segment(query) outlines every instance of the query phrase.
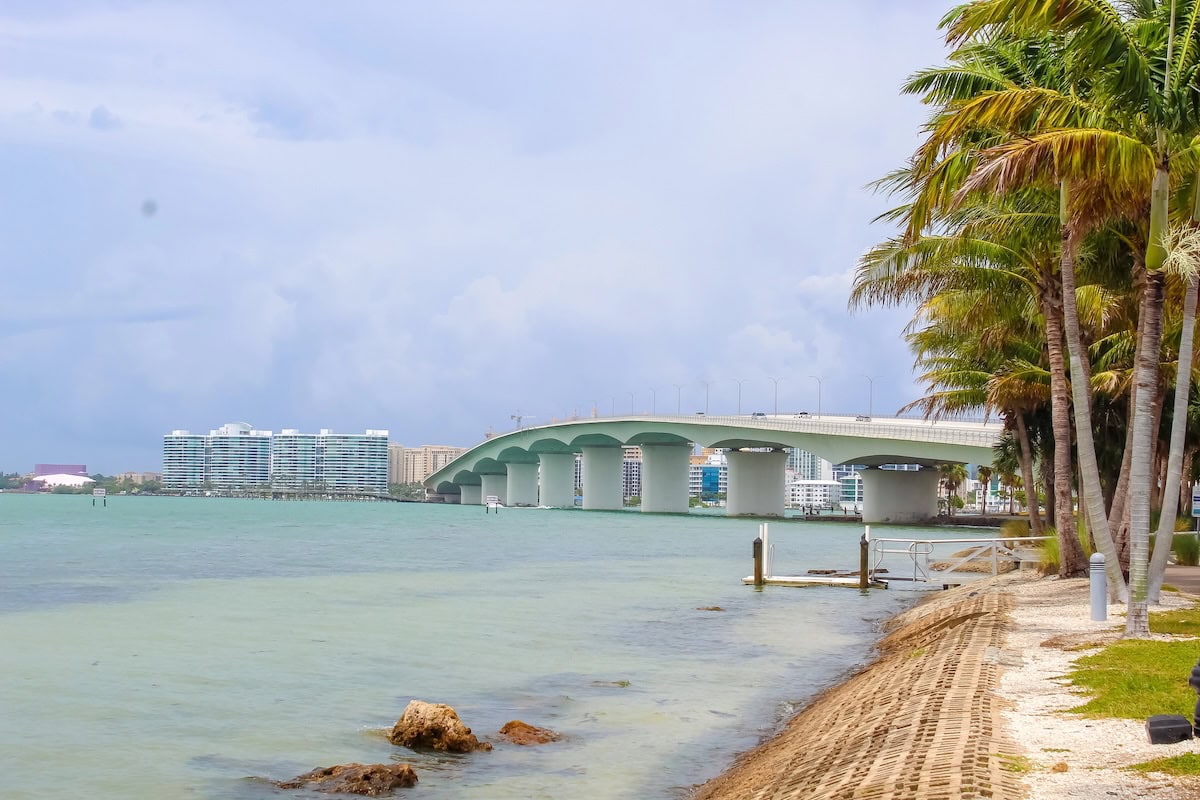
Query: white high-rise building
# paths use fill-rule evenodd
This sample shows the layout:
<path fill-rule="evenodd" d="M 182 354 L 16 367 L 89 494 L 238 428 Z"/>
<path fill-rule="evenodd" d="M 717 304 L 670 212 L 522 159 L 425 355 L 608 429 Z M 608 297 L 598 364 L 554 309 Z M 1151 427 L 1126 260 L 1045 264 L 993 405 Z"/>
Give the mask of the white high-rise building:
<path fill-rule="evenodd" d="M 304 434 L 295 429 L 286 429 L 273 436 L 271 446 L 271 485 L 276 488 L 307 490 L 317 488 L 319 479 L 318 472 L 318 437 L 314 434 Z"/>
<path fill-rule="evenodd" d="M 201 490 L 205 481 L 206 461 L 206 436 L 199 434 L 192 434 L 185 430 L 176 430 L 164 436 L 162 484 L 165 490 L 176 491 Z"/>
<path fill-rule="evenodd" d="M 388 440 L 388 430 L 368 430 L 363 434 L 338 434 L 323 428 L 317 438 L 317 479 L 320 486 L 328 491 L 387 492 Z"/>
<path fill-rule="evenodd" d="M 270 482 L 271 442 L 272 432 L 256 430 L 246 422 L 228 423 L 206 436 L 206 458 L 205 481 L 206 487 L 219 492 L 249 489 L 267 486 Z"/>
<path fill-rule="evenodd" d="M 786 468 L 794 474 L 795 479 L 809 481 L 834 481 L 834 476 L 832 463 L 808 451 L 797 448 L 789 448 L 788 452 Z"/>
<path fill-rule="evenodd" d="M 195 435 L 178 430 L 164 436 L 163 488 L 178 491 L 212 491 L 223 493 L 264 488 L 363 493 L 382 493 L 387 491 L 388 463 L 387 430 L 368 430 L 363 434 L 339 434 L 327 429 L 317 434 L 305 434 L 293 429 L 287 429 L 274 436 L 271 431 L 254 430 L 248 423 L 229 423 L 205 435 Z"/>

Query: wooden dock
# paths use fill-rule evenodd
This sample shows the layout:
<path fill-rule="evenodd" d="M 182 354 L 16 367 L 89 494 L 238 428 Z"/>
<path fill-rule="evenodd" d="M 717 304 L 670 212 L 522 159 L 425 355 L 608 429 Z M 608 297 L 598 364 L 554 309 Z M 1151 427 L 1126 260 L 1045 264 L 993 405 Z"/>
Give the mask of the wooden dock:
<path fill-rule="evenodd" d="M 795 576 L 763 576 L 763 585 L 789 586 L 794 587 L 827 586 L 855 588 L 859 588 L 860 584 L 859 577 L 856 573 L 837 572 L 825 574 L 818 573 Z M 743 579 L 743 584 L 754 585 L 754 576 L 748 576 Z M 883 584 L 873 581 L 869 584 L 871 588 L 883 588 Z"/>

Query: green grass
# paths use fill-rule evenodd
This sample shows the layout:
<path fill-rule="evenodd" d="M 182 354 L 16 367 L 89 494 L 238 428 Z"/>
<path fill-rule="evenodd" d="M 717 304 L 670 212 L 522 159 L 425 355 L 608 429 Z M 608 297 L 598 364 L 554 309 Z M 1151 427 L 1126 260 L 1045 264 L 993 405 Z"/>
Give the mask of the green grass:
<path fill-rule="evenodd" d="M 1153 633 L 1186 636 L 1200 636 L 1200 605 L 1194 605 L 1190 607 L 1164 612 L 1156 612 L 1150 614 L 1150 629 Z"/>
<path fill-rule="evenodd" d="M 1020 774 L 1024 774 L 1029 773 L 1032 769 L 1032 763 L 1027 757 L 1022 755 L 996 754 L 1001 762 L 1001 768 L 1009 772 Z"/>
<path fill-rule="evenodd" d="M 1114 643 L 1099 653 L 1082 657 L 1076 663 L 1076 669 L 1067 676 L 1073 684 L 1093 695 L 1092 699 L 1070 711 L 1090 716 L 1126 718 L 1141 720 L 1156 714 L 1181 714 L 1190 718 L 1195 708 L 1197 696 L 1187 683 L 1191 670 L 1200 658 L 1200 641 L 1169 641 L 1123 640 Z"/>
<path fill-rule="evenodd" d="M 1143 772 L 1156 772 L 1179 776 L 1186 775 L 1200 775 L 1200 754 L 1194 753 L 1186 753 L 1180 755 L 1161 758 L 1133 765 L 1131 769 Z"/>

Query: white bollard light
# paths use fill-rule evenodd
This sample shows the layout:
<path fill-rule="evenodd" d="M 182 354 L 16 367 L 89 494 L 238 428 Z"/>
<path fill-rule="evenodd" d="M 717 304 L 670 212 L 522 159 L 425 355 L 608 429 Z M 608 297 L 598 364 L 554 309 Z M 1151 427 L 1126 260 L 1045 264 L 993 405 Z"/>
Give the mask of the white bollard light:
<path fill-rule="evenodd" d="M 1091 621 L 1107 621 L 1107 584 L 1105 566 L 1105 557 L 1102 553 L 1098 552 L 1091 556 L 1089 561 L 1090 587 L 1090 601 Z"/>

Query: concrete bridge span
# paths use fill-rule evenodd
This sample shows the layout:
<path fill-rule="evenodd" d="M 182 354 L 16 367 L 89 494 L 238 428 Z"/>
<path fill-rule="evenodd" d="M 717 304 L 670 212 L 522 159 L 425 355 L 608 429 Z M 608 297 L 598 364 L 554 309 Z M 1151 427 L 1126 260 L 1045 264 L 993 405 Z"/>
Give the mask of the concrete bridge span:
<path fill-rule="evenodd" d="M 728 478 L 727 515 L 782 516 L 784 512 L 786 448 L 802 448 L 834 463 L 864 464 L 864 521 L 901 522 L 927 518 L 937 514 L 937 476 L 932 470 L 898 471 L 877 469 L 883 464 L 916 464 L 926 468 L 945 463 L 992 463 L 992 449 L 1003 431 L 1000 423 L 938 422 L 894 418 L 814 417 L 800 415 L 754 416 L 657 415 L 579 419 L 526 428 L 487 439 L 424 480 L 427 493 L 446 501 L 477 505 L 492 494 L 508 505 L 574 506 L 575 454 L 582 454 L 583 507 L 588 510 L 622 508 L 623 445 L 638 445 L 642 452 L 642 511 L 685 513 L 689 508 L 688 475 L 692 444 L 727 450 Z"/>

